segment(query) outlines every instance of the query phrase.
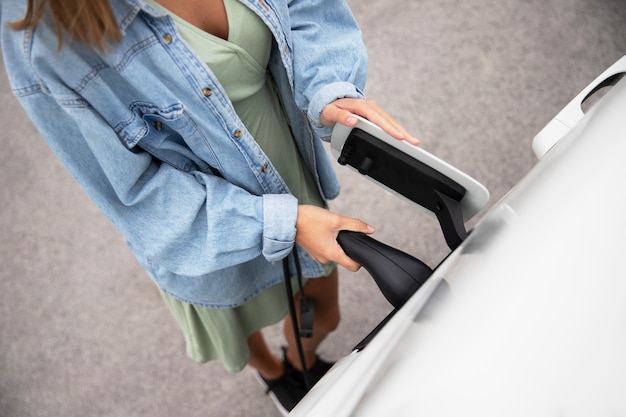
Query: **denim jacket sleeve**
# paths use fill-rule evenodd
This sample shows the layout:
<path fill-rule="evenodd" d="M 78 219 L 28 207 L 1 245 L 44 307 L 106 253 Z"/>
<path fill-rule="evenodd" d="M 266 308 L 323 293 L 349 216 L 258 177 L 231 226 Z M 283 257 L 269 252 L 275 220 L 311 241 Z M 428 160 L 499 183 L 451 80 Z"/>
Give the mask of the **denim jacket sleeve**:
<path fill-rule="evenodd" d="M 326 105 L 340 98 L 364 98 L 363 91 L 367 74 L 367 55 L 360 30 L 345 0 L 292 0 L 288 2 L 293 50 L 293 66 L 296 102 L 299 107 L 306 110 L 308 119 L 319 137 L 326 139 L 330 138 L 331 129 L 321 125 L 320 114 Z"/>
<path fill-rule="evenodd" d="M 100 209 L 127 239 L 133 248 L 140 250 L 143 255 L 176 274 L 187 276 L 199 276 L 253 259 L 262 254 L 269 260 L 281 259 L 291 251 L 295 237 L 295 221 L 297 213 L 297 200 L 289 194 L 271 194 L 256 196 L 212 174 L 199 171 L 184 172 L 164 163 L 158 163 L 146 152 L 132 153 L 121 143 L 113 129 L 88 107 L 60 107 L 49 95 L 39 92 L 17 96 L 38 129 L 58 156 Z M 224 230 L 224 225 L 228 225 L 231 233 L 215 232 Z"/>

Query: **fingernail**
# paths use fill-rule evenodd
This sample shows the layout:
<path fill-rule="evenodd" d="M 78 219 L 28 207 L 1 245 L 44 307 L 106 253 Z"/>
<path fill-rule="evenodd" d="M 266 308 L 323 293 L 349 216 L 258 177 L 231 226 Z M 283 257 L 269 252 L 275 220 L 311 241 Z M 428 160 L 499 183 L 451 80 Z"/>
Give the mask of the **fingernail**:
<path fill-rule="evenodd" d="M 346 119 L 346 123 L 350 126 L 353 126 L 357 124 L 358 120 L 356 117 L 351 116 Z"/>
<path fill-rule="evenodd" d="M 372 226 L 368 224 L 367 227 L 367 232 L 369 233 L 373 233 L 375 232 L 375 228 Z"/>
<path fill-rule="evenodd" d="M 421 143 L 420 140 L 411 135 L 407 135 L 405 139 L 407 141 L 415 145 L 419 145 Z"/>

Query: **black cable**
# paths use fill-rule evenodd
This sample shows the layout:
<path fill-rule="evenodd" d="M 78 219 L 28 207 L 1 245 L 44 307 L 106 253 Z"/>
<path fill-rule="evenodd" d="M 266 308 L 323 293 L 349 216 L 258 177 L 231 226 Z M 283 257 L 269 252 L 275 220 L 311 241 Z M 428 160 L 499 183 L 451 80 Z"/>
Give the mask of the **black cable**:
<path fill-rule="evenodd" d="M 289 266 L 289 257 L 283 258 L 283 268 L 285 280 L 287 294 L 294 335 L 302 368 L 302 372 L 304 379 L 305 385 L 307 392 L 312 386 L 310 380 L 310 376 L 307 368 L 303 350 L 301 338 L 295 306 Z M 301 284 L 301 276 L 298 276 L 299 284 Z M 297 269 L 299 269 L 299 265 L 296 260 Z M 296 259 L 298 254 L 293 254 Z M 300 270 L 297 275 L 301 275 Z M 302 285 L 300 289 L 302 295 Z"/>
<path fill-rule="evenodd" d="M 314 302 L 305 295 L 304 287 L 300 263 L 298 254 L 297 247 L 294 247 L 293 252 L 299 288 L 300 288 L 301 299 L 300 304 L 300 321 L 299 325 L 301 338 L 309 338 L 313 337 L 314 313 Z"/>

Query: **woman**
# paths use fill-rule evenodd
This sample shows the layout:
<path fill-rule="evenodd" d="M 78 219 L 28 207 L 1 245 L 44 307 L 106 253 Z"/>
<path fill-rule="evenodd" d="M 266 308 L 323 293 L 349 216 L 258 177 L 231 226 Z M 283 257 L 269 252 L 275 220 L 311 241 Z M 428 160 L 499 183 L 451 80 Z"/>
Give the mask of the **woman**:
<path fill-rule="evenodd" d="M 321 141 L 328 138 L 334 123 L 356 124 L 355 114 L 368 118 L 396 138 L 418 143 L 401 126 L 362 94 L 366 72 L 366 56 L 357 25 L 344 0 L 29 0 L 2 3 L 2 48 L 12 90 L 50 146 L 97 205 L 123 235 L 134 254 L 153 279 L 185 335 L 188 356 L 197 361 L 220 360 L 229 371 L 237 372 L 247 365 L 254 367 L 281 411 L 286 414 L 304 396 L 303 363 L 316 381 L 331 365 L 316 356 L 317 347 L 339 322 L 337 263 L 353 271 L 360 266 L 346 256 L 334 239 L 340 229 L 371 233 L 374 229 L 365 222 L 327 211 L 326 200 L 336 197 L 339 187 Z M 300 362 L 291 317 L 284 319 L 285 346 L 283 359 L 272 355 L 260 330 L 283 319 L 287 312 L 283 259 L 291 276 L 299 265 L 306 284 L 296 288 L 294 299 L 298 307 L 304 294 L 314 304 L 313 336 L 302 340 L 304 359 Z"/>

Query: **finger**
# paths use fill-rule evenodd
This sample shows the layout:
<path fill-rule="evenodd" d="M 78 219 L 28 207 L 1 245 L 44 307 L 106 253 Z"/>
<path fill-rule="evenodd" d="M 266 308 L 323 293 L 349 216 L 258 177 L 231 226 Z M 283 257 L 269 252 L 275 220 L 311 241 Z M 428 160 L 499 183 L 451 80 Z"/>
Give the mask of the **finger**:
<path fill-rule="evenodd" d="M 335 122 L 339 122 L 348 126 L 354 126 L 358 120 L 352 116 L 357 115 L 365 118 L 378 126 L 391 136 L 399 140 L 404 140 L 416 146 L 420 144 L 420 141 L 412 136 L 401 124 L 390 115 L 379 107 L 377 103 L 371 100 L 345 98 L 336 101 L 327 106 L 324 110 L 327 110 L 326 117 L 334 119 Z"/>
<path fill-rule="evenodd" d="M 375 232 L 375 228 L 374 227 L 359 219 L 347 217 L 343 217 L 339 230 L 344 230 L 364 233 L 367 234 L 371 234 Z"/>
<path fill-rule="evenodd" d="M 376 232 L 374 227 L 359 219 L 344 216 L 340 216 L 340 220 L 334 237 L 336 254 L 334 257 L 336 262 L 352 272 L 356 272 L 362 266 L 346 255 L 341 245 L 336 241 L 339 231 L 343 230 L 368 234 Z"/>
<path fill-rule="evenodd" d="M 348 256 L 347 256 L 337 241 L 336 243 L 336 249 L 337 253 L 335 256 L 335 260 L 337 263 L 350 271 L 355 272 L 360 269 L 361 265 L 353 260 Z"/>
<path fill-rule="evenodd" d="M 342 108 L 333 104 L 329 104 L 331 105 L 326 106 L 322 112 L 320 119 L 323 125 L 328 126 L 332 126 L 336 123 L 340 123 L 347 126 L 352 127 L 357 124 L 358 120 L 355 116 L 350 110 Z"/>
<path fill-rule="evenodd" d="M 323 264 L 333 261 L 342 266 L 350 271 L 355 272 L 362 266 L 356 262 L 346 255 L 342 248 L 337 241 L 335 236 L 334 244 L 327 248 L 328 252 L 324 255 L 325 254 L 321 253 L 316 256 L 312 256 L 314 260 L 315 260 Z"/>
<path fill-rule="evenodd" d="M 373 123 L 394 133 L 394 135 L 403 136 L 406 131 L 404 129 L 394 118 L 378 106 L 378 104 L 372 100 L 360 99 L 341 99 L 336 102 L 337 107 L 351 112 L 367 119 Z"/>
<path fill-rule="evenodd" d="M 405 140 L 415 145 L 419 145 L 420 144 L 419 140 L 413 137 L 396 119 L 379 107 L 377 103 L 371 100 L 366 100 L 368 107 L 367 115 L 364 115 L 368 120 L 377 125 L 387 133 L 396 139 Z"/>
<path fill-rule="evenodd" d="M 361 267 L 361 265 L 357 263 L 350 258 L 346 255 L 344 260 L 342 262 L 338 262 L 338 265 L 339 264 L 348 270 L 352 272 L 354 272 L 358 271 Z"/>

